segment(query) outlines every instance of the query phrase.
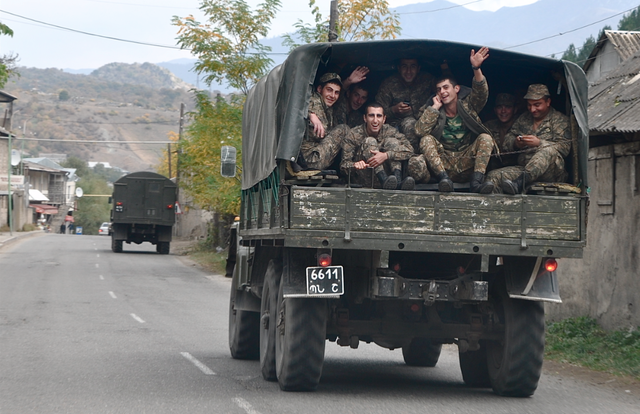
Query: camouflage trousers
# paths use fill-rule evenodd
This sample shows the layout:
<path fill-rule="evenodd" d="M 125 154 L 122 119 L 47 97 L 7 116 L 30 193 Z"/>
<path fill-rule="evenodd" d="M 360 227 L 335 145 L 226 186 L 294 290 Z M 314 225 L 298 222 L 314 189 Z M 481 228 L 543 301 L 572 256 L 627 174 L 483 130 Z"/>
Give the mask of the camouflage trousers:
<path fill-rule="evenodd" d="M 377 174 L 384 171 L 388 175 L 392 174 L 396 169 L 402 171 L 402 161 L 388 160 L 382 164 L 374 168 L 367 168 L 363 170 L 351 169 L 347 178 L 350 183 L 355 184 L 359 184 L 367 188 L 381 188 L 381 183 L 377 178 Z M 378 142 L 376 138 L 371 137 L 367 137 L 357 150 L 355 156 L 354 162 L 361 161 L 365 161 L 373 155 L 371 152 L 373 150 L 385 152 L 390 151 L 394 151 L 394 149 L 403 146 L 396 138 L 385 138 L 382 142 Z"/>
<path fill-rule="evenodd" d="M 415 129 L 415 125 L 417 121 L 412 115 L 401 120 L 398 125 L 398 129 L 407 139 L 411 144 L 415 153 L 418 154 L 420 153 L 420 136 L 416 133 Z"/>
<path fill-rule="evenodd" d="M 424 136 L 420 142 L 420 155 L 413 156 L 409 161 L 408 172 L 418 182 L 428 183 L 431 177 L 430 172 L 437 176 L 445 170 L 453 182 L 468 182 L 473 172 L 478 172 L 485 173 L 494 145 L 492 137 L 488 134 L 480 134 L 472 144 L 462 151 L 457 152 L 445 150 L 441 143 L 436 140 L 433 136 L 429 135 Z"/>
<path fill-rule="evenodd" d="M 321 170 L 327 169 L 332 163 L 340 151 L 343 139 L 349 131 L 349 127 L 345 124 L 334 126 L 320 141 L 303 141 L 300 149 L 309 168 Z"/>
<path fill-rule="evenodd" d="M 491 181 L 495 184 L 495 188 L 494 192 L 502 193 L 501 185 L 504 180 L 509 180 L 513 181 L 522 176 L 523 172 L 527 174 L 527 183 L 532 182 L 567 182 L 568 174 L 565 169 L 564 160 L 560 153 L 552 146 L 540 148 L 533 153 L 524 153 L 519 155 L 518 160 L 519 165 L 506 167 L 491 171 L 487 174 L 486 181 Z"/>

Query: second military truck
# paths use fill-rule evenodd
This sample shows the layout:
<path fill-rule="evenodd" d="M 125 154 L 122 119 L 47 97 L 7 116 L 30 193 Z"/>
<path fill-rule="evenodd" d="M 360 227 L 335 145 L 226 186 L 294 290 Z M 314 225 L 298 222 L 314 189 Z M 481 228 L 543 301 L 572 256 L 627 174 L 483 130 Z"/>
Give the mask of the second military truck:
<path fill-rule="evenodd" d="M 457 344 L 463 380 L 469 386 L 491 387 L 499 395 L 523 397 L 532 395 L 538 386 L 543 360 L 545 327 L 543 301 L 561 302 L 556 276 L 557 258 L 581 258 L 585 244 L 588 197 L 587 168 L 588 136 L 586 79 L 583 71 L 573 63 L 494 49 L 482 68 L 489 85 L 491 103 L 499 91 L 523 95 L 529 84 L 545 84 L 552 93 L 552 105 L 570 118 L 572 151 L 566 159 L 569 183 L 530 186 L 525 193 L 515 195 L 470 193 L 462 189 L 444 194 L 426 185 L 411 191 L 386 190 L 351 186 L 348 179 L 327 173 L 310 177 L 292 173 L 288 163 L 297 159 L 306 126 L 306 115 L 314 83 L 326 72 L 346 71 L 363 64 L 371 69 L 367 80 L 374 84 L 396 72 L 394 65 L 400 58 L 417 57 L 424 70 L 438 76 L 445 61 L 459 82 L 470 83 L 469 53 L 480 46 L 429 40 L 383 41 L 309 44 L 295 49 L 283 64 L 270 72 L 249 93 L 244 107 L 242 199 L 240 218 L 235 234 L 238 244 L 229 305 L 229 344 L 232 358 L 259 359 L 263 378 L 278 382 L 282 390 L 313 390 L 318 386 L 322 372 L 326 340 L 355 349 L 362 341 L 390 349 L 401 349 L 406 365 L 429 367 L 436 366 L 443 344 Z"/>
<path fill-rule="evenodd" d="M 112 198 L 111 225 L 112 251 L 118 253 L 123 252 L 123 243 L 136 243 L 149 242 L 156 245 L 156 251 L 161 254 L 169 254 L 172 235 L 172 228 L 175 222 L 176 188 L 176 184 L 164 176 L 151 172 L 135 172 L 122 177 L 115 182 Z"/>

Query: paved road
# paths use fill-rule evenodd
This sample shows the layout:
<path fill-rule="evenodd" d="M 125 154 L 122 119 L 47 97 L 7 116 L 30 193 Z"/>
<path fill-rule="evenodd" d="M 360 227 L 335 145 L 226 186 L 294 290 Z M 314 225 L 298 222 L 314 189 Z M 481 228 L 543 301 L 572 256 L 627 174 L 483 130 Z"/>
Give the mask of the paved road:
<path fill-rule="evenodd" d="M 389 351 L 373 345 L 361 345 L 358 350 L 345 349 L 328 342 L 325 368 L 318 391 L 313 393 L 282 393 L 276 383 L 262 381 L 257 361 L 232 361 L 227 347 L 227 304 L 230 281 L 221 276 L 205 274 L 175 255 L 157 256 L 153 245 L 125 246 L 125 253 L 113 254 L 110 250 L 110 239 L 102 236 L 71 236 L 48 234 L 41 237 L 25 239 L 0 250 L 0 413 L 246 413 L 418 413 L 640 413 L 640 399 L 635 395 L 548 375 L 544 376 L 535 397 L 524 399 L 499 398 L 488 390 L 464 388 L 454 347 L 446 348 L 437 368 L 413 368 L 403 365 L 401 351 Z"/>

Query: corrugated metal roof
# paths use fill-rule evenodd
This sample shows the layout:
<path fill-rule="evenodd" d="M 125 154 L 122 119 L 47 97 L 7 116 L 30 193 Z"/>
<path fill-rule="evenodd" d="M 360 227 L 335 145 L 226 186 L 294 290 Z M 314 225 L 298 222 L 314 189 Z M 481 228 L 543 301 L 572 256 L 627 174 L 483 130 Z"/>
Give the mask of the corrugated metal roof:
<path fill-rule="evenodd" d="M 620 66 L 592 84 L 589 89 L 589 98 L 588 113 L 590 130 L 600 132 L 616 132 L 627 133 L 640 131 L 640 83 L 640 49 L 629 58 L 623 62 Z"/>
<path fill-rule="evenodd" d="M 640 32 L 636 31 L 613 31 L 609 30 L 604 33 L 610 41 L 615 47 L 623 61 L 634 55 L 636 51 L 640 50 Z"/>

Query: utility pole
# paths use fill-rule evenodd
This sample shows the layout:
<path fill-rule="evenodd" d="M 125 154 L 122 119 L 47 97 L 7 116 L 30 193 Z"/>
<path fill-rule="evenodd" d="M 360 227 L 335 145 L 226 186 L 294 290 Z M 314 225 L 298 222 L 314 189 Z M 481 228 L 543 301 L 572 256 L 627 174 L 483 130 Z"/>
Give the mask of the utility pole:
<path fill-rule="evenodd" d="M 172 174 L 171 155 L 171 145 L 169 142 L 167 145 L 168 167 L 168 177 L 169 179 L 172 178 Z"/>
<path fill-rule="evenodd" d="M 176 172 L 176 199 L 178 203 L 182 204 L 180 197 L 180 170 L 181 148 L 180 144 L 183 136 L 184 124 L 184 120 L 185 104 L 181 102 L 180 109 L 180 114 L 179 129 L 177 149 Z M 176 215 L 176 224 L 174 227 L 174 235 L 177 237 L 180 233 L 180 215 Z M 171 158 L 169 151 L 169 163 Z"/>
<path fill-rule="evenodd" d="M 330 18 L 329 27 L 328 42 L 338 42 L 337 28 L 338 18 L 338 13 L 337 0 L 332 0 L 330 6 Z"/>
<path fill-rule="evenodd" d="M 11 186 L 12 161 L 12 134 L 13 133 L 9 132 L 8 137 L 8 216 L 10 232 L 10 235 L 13 235 L 14 224 L 13 221 L 13 204 Z"/>

